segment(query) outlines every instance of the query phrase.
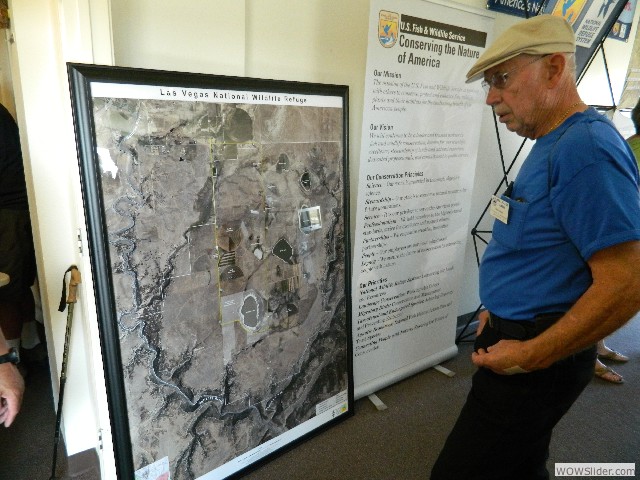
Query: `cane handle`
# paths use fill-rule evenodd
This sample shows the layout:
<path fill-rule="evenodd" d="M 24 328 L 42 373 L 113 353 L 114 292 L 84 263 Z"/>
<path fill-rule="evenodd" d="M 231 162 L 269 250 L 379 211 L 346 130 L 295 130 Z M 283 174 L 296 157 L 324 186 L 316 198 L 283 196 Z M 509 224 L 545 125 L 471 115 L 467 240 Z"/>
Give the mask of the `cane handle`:
<path fill-rule="evenodd" d="M 69 289 L 68 290 L 67 304 L 76 303 L 77 301 L 77 286 L 81 281 L 81 276 L 79 270 L 76 268 L 72 268 L 70 271 Z"/>

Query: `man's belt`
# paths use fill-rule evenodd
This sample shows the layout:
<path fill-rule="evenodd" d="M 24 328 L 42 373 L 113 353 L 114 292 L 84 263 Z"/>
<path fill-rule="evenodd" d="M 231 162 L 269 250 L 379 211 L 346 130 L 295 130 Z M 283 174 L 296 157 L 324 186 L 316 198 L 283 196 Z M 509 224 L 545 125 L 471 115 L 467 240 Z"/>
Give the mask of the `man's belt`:
<path fill-rule="evenodd" d="M 521 320 L 523 321 L 505 319 L 490 312 L 488 323 L 490 327 L 502 333 L 506 336 L 519 340 L 525 340 L 534 338 L 552 325 L 560 318 L 564 315 L 564 312 L 555 312 L 538 315 L 532 320 Z"/>

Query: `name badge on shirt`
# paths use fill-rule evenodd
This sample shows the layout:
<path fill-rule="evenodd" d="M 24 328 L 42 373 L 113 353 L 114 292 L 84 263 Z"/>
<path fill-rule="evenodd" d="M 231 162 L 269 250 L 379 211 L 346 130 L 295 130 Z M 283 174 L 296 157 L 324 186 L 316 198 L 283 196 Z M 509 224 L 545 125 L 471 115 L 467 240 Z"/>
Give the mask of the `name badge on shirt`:
<path fill-rule="evenodd" d="M 508 224 L 509 204 L 504 200 L 494 195 L 493 195 L 491 199 L 491 203 L 489 212 L 491 216 L 504 223 L 504 224 Z"/>

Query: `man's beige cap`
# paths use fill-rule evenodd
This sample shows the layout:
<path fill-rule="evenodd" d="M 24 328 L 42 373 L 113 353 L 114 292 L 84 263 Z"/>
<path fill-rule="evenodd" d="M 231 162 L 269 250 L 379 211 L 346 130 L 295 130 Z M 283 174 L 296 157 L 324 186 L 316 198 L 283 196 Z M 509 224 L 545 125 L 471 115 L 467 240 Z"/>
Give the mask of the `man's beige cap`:
<path fill-rule="evenodd" d="M 575 36 L 572 28 L 563 17 L 547 14 L 532 17 L 516 24 L 505 30 L 481 56 L 467 73 L 467 83 L 480 79 L 485 71 L 520 54 L 541 55 L 560 52 L 575 52 Z"/>

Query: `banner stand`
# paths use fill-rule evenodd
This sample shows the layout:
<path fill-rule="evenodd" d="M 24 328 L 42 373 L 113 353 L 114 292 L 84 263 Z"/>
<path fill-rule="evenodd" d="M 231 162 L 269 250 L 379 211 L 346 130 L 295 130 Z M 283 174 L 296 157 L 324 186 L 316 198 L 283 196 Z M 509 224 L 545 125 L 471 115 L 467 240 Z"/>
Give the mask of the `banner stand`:
<path fill-rule="evenodd" d="M 455 340 L 462 270 L 467 238 L 483 105 L 481 86 L 465 84 L 464 74 L 482 53 L 495 15 L 488 11 L 435 0 L 388 1 L 371 0 L 360 164 L 353 269 L 353 311 L 354 397 L 358 399 L 458 354 Z"/>
<path fill-rule="evenodd" d="M 403 368 L 391 371 L 365 384 L 360 385 L 356 385 L 354 392 L 354 398 L 359 399 L 370 395 L 392 384 L 410 377 L 426 369 L 437 366 L 441 362 L 454 357 L 458 352 L 458 348 L 454 345 L 447 349 L 430 356 L 423 358 L 416 362 Z"/>

